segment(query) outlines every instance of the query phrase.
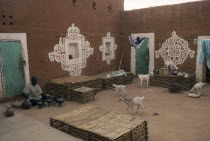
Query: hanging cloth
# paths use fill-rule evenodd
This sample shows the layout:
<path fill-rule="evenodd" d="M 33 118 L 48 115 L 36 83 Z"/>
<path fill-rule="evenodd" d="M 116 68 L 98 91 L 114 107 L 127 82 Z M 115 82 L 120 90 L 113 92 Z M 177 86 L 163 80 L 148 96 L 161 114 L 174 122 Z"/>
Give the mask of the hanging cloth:
<path fill-rule="evenodd" d="M 140 45 L 145 38 L 146 37 L 142 38 L 138 37 L 137 38 L 130 36 L 129 37 L 130 42 L 132 48 L 133 46 L 136 50 L 137 46 L 139 46 Z"/>
<path fill-rule="evenodd" d="M 210 70 L 210 40 L 208 39 L 204 40 L 202 40 L 202 47 L 201 47 L 199 59 L 199 63 L 203 63 L 204 59 L 206 58 L 207 65 Z"/>
<path fill-rule="evenodd" d="M 2 62 L 3 64 L 1 53 L 1 48 L 0 51 L 0 75 L 2 72 L 2 65 L 3 67 Z"/>

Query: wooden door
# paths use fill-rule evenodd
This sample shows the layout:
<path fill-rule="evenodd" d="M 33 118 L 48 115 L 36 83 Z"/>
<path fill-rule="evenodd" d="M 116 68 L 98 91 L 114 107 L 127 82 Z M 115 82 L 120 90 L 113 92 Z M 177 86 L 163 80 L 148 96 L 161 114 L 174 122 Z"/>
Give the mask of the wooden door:
<path fill-rule="evenodd" d="M 2 61 L 1 66 L 2 70 L 1 75 L 2 91 L 4 92 L 4 96 L 8 97 L 17 95 L 21 94 L 23 89 L 25 85 L 23 69 L 22 58 L 22 52 L 21 43 L 18 41 L 0 41 L 0 54 Z"/>
<path fill-rule="evenodd" d="M 145 39 L 144 40 L 141 46 L 139 47 L 141 48 L 136 48 L 136 75 L 139 74 L 148 74 L 149 70 L 149 50 L 148 45 L 149 39 L 147 38 Z"/>
<path fill-rule="evenodd" d="M 1 52 L 1 48 L 0 51 L 0 97 L 1 99 L 4 95 L 3 89 L 2 85 L 3 87 L 2 78 L 2 61 Z"/>

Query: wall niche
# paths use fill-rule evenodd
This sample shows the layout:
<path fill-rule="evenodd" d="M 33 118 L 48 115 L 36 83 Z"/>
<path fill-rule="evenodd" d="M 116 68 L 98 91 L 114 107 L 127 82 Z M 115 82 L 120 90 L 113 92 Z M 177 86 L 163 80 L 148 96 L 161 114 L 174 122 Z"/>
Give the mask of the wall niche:
<path fill-rule="evenodd" d="M 117 45 L 115 43 L 115 39 L 113 36 L 112 38 L 110 32 L 108 32 L 107 35 L 107 37 L 103 37 L 102 40 L 102 44 L 99 48 L 99 49 L 102 53 L 102 61 L 106 61 L 109 66 L 111 62 L 111 60 L 115 59 L 115 50 L 117 49 Z"/>
<path fill-rule="evenodd" d="M 65 49 L 66 65 L 71 65 L 75 63 L 82 63 L 82 49 L 81 40 L 74 40 L 70 39 L 67 37 L 68 38 L 64 38 L 65 44 Z"/>
<path fill-rule="evenodd" d="M 69 55 L 69 60 L 76 59 L 78 59 L 80 55 L 79 52 L 80 54 L 79 50 L 79 46 L 78 43 L 71 43 L 68 45 Z"/>

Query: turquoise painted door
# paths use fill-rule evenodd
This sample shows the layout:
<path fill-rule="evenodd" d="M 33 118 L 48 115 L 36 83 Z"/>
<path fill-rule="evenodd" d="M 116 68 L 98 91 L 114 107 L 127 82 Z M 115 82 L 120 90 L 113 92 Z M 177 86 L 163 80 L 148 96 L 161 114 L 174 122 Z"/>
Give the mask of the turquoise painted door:
<path fill-rule="evenodd" d="M 136 48 L 136 75 L 139 74 L 148 74 L 149 70 L 149 50 L 148 45 L 149 39 L 146 38 L 146 40 L 145 38 L 141 46 L 139 47 L 141 48 Z"/>
<path fill-rule="evenodd" d="M 22 60 L 22 51 L 20 42 L 16 41 L 0 41 L 0 56 L 2 59 L 2 76 L 1 74 L 3 86 L 4 96 L 8 97 L 17 95 L 21 94 L 23 89 L 25 85 L 23 69 Z"/>

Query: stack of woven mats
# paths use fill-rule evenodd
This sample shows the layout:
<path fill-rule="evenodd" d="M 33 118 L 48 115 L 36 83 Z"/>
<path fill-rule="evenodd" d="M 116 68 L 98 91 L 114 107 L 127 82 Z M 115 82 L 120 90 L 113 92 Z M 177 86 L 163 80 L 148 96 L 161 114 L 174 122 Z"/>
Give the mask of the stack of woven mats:
<path fill-rule="evenodd" d="M 147 141 L 148 139 L 148 135 L 147 122 L 142 120 L 140 117 L 138 117 L 130 115 L 113 112 L 99 108 L 91 106 L 86 106 L 81 108 L 65 114 L 59 115 L 53 118 L 50 118 L 50 124 L 51 126 L 67 133 L 71 135 L 75 136 L 84 140 L 95 141 Z"/>

